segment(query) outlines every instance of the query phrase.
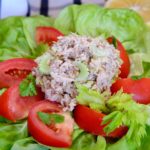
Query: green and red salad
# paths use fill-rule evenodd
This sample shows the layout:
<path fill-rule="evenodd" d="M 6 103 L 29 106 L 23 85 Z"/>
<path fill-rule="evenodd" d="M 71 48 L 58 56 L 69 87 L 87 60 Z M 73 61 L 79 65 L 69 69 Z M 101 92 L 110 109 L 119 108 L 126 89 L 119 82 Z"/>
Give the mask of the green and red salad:
<path fill-rule="evenodd" d="M 91 4 L 84 5 L 72 5 L 65 8 L 56 19 L 42 16 L 28 17 L 12 17 L 0 20 L 0 105 L 0 150 L 99 150 L 137 150 L 150 149 L 150 63 L 150 30 L 139 15 L 134 11 L 127 9 L 110 9 Z"/>

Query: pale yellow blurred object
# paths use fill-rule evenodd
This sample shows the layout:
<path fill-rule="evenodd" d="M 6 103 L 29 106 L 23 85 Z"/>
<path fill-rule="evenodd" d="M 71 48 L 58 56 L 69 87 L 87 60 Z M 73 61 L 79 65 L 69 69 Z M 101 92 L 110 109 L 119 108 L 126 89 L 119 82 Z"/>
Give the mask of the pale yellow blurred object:
<path fill-rule="evenodd" d="M 129 8 L 136 11 L 137 12 L 142 16 L 145 21 L 146 22 L 150 22 L 150 0 L 108 0 L 105 5 L 105 7 L 114 8 Z"/>
<path fill-rule="evenodd" d="M 147 21 L 147 25 L 150 29 L 150 20 L 148 23 Z"/>

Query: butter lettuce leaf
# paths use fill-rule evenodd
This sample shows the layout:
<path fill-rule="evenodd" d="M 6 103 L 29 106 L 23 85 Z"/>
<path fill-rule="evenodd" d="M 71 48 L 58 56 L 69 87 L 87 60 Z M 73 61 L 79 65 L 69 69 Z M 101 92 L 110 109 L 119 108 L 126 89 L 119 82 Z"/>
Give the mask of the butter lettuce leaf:
<path fill-rule="evenodd" d="M 43 53 L 48 48 L 45 46 L 37 46 L 35 40 L 35 30 L 37 26 L 52 26 L 53 22 L 53 19 L 47 17 L 41 16 L 35 16 L 33 17 L 10 17 L 0 20 L 0 61 L 3 61 L 11 58 L 22 57 L 26 57 L 35 58 Z"/>
<path fill-rule="evenodd" d="M 119 149 L 124 150 L 138 150 L 138 146 L 133 143 L 134 142 L 128 141 L 129 140 L 125 137 L 122 138 L 115 142 L 110 144 L 111 143 L 107 143 L 107 146 L 106 150 L 121 150 Z"/>
<path fill-rule="evenodd" d="M 100 136 L 96 137 L 96 136 L 89 133 L 87 133 L 81 129 L 76 125 L 74 127 L 74 131 L 72 136 L 73 142 L 71 147 L 69 148 L 62 148 L 50 147 L 50 150 L 98 150 L 98 149 L 102 150 L 106 150 L 106 141 L 104 137 Z"/>
<path fill-rule="evenodd" d="M 39 15 L 39 16 L 26 17 L 23 19 L 22 20 L 23 27 L 23 31 L 25 35 L 25 37 L 28 43 L 30 48 L 31 48 L 33 54 L 34 54 L 34 50 L 37 45 L 35 41 L 35 31 L 37 26 L 52 26 L 53 24 L 53 18 L 43 16 Z"/>
<path fill-rule="evenodd" d="M 65 34 L 69 34 L 71 32 L 76 32 L 76 30 L 75 23 L 78 17 L 82 11 L 86 11 L 87 9 L 89 10 L 93 10 L 101 8 L 101 7 L 95 4 L 86 4 L 82 5 L 71 5 L 62 10 L 60 14 L 57 17 L 54 22 L 54 26 L 58 29 L 60 30 Z"/>
<path fill-rule="evenodd" d="M 54 23 L 54 26 L 60 30 L 65 34 L 67 34 L 71 32 L 75 32 L 81 35 L 89 35 L 94 37 L 97 36 L 102 35 L 105 37 L 112 36 L 112 35 L 117 38 L 121 41 L 128 51 L 132 50 L 135 52 L 145 52 L 149 51 L 150 46 L 148 30 L 142 18 L 135 11 L 128 9 L 113 9 L 103 8 L 98 6 L 93 6 L 92 4 L 88 4 L 88 8 L 86 5 L 76 6 L 78 5 L 72 5 L 67 7 L 63 10 L 62 11 L 56 19 Z"/>
<path fill-rule="evenodd" d="M 128 52 L 128 53 L 132 54 L 137 57 L 139 54 L 143 57 L 138 61 L 137 58 L 133 57 L 134 61 L 132 61 L 133 65 L 135 64 L 133 63 L 138 63 L 135 68 L 131 68 L 131 76 L 136 76 L 137 78 L 142 77 L 149 77 L 149 72 L 150 72 L 147 66 L 149 66 L 149 62 L 145 61 L 145 59 L 150 60 L 150 29 L 144 22 L 140 15 L 138 14 L 134 11 L 133 10 L 124 8 L 122 9 L 114 8 L 116 9 L 104 8 L 103 8 L 97 5 L 90 4 L 86 5 L 71 5 L 62 10 L 58 17 L 56 19 L 54 23 L 54 26 L 60 30 L 65 34 L 69 34 L 71 32 L 75 32 L 81 35 L 86 35 L 94 37 L 101 35 L 106 38 L 110 36 L 113 36 L 120 40 L 125 47 Z"/>
<path fill-rule="evenodd" d="M 8 124 L 0 123 L 0 150 L 10 150 L 10 149 L 14 143 L 16 141 L 20 139 L 22 139 L 28 137 L 27 126 L 27 122 L 21 122 L 23 123 L 12 124 Z"/>
<path fill-rule="evenodd" d="M 13 145 L 10 150 L 49 150 L 49 148 L 45 146 L 39 144 L 31 137 L 27 137 L 29 138 L 24 138 L 16 141 Z"/>

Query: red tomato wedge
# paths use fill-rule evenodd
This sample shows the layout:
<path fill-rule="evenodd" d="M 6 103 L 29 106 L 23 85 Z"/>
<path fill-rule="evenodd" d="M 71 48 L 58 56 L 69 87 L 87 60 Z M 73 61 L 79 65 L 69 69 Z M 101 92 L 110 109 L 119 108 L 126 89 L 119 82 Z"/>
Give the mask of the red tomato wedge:
<path fill-rule="evenodd" d="M 41 26 L 36 28 L 36 33 L 35 37 L 36 41 L 38 44 L 42 43 L 46 43 L 46 44 L 50 45 L 53 44 L 51 43 L 55 41 L 56 42 L 57 41 L 59 36 L 63 36 L 63 34 L 59 31 L 56 29 L 52 27 L 45 27 Z"/>
<path fill-rule="evenodd" d="M 35 139 L 36 140 L 41 143 L 48 146 L 61 147 L 67 147 L 71 146 L 72 142 L 71 133 L 72 135 L 73 129 L 73 120 L 70 115 L 71 114 L 65 113 L 63 112 L 61 108 L 58 104 L 51 103 L 50 101 L 46 100 L 44 100 L 44 101 L 36 103 L 31 109 L 29 113 L 28 122 L 28 126 L 29 132 Z M 66 118 L 65 119 L 63 123 L 55 124 L 52 126 L 44 124 L 40 119 L 37 114 L 39 112 L 57 113 L 62 115 Z"/>
<path fill-rule="evenodd" d="M 111 133 L 107 135 L 104 131 L 104 127 L 107 125 L 101 125 L 101 124 L 103 120 L 103 116 L 104 118 L 105 114 L 103 114 L 94 110 L 90 109 L 90 108 L 83 105 L 77 105 L 75 108 L 73 115 L 74 115 L 74 118 L 76 122 L 79 126 L 81 128 L 88 132 L 89 132 L 95 135 L 99 135 L 115 138 L 122 137 L 125 133 L 126 135 L 126 133 L 128 129 L 127 127 L 123 127 L 123 126 L 118 128 L 114 131 Z"/>
<path fill-rule="evenodd" d="M 35 102 L 42 100 L 44 96 L 43 97 L 43 93 L 39 90 L 41 89 L 37 89 L 37 93 L 39 93 L 35 96 L 28 96 L 24 97 L 20 96 L 19 89 L 19 87 L 17 83 L 6 90 L 0 97 L 0 115 L 6 118 L 15 122 L 16 120 L 25 119 L 23 118 L 27 117 L 29 110 Z"/>
<path fill-rule="evenodd" d="M 115 93 L 122 88 L 124 93 L 132 94 L 133 95 L 133 99 L 137 102 L 143 104 L 149 104 L 150 102 L 150 78 L 144 78 L 136 80 L 134 80 L 130 78 L 125 78 L 127 79 L 119 79 L 112 85 L 111 89 L 112 93 Z"/>
<path fill-rule="evenodd" d="M 123 63 L 121 66 L 120 70 L 121 72 L 119 75 L 119 77 L 124 78 L 126 78 L 128 75 L 130 71 L 130 61 L 127 53 L 124 47 L 119 40 L 116 40 L 116 47 L 120 52 L 120 58 L 122 59 Z M 111 44 L 113 43 L 113 38 L 111 37 L 106 40 Z"/>
<path fill-rule="evenodd" d="M 10 59 L 0 63 L 0 88 L 4 88 L 5 87 L 7 88 L 17 83 L 18 83 L 23 79 L 30 73 L 34 66 L 35 68 L 37 65 L 33 60 L 25 58 L 16 58 L 14 59 Z"/>

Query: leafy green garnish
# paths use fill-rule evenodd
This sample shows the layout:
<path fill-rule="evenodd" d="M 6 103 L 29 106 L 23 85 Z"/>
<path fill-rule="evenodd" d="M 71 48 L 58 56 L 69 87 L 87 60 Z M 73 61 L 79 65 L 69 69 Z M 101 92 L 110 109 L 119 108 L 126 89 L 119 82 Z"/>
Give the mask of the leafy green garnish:
<path fill-rule="evenodd" d="M 148 106 L 141 104 L 136 103 L 132 98 L 132 96 L 128 94 L 122 93 L 122 91 L 120 91 L 115 94 L 116 95 L 111 96 L 107 102 L 107 105 L 112 113 L 108 114 L 105 118 L 104 116 L 103 124 L 105 124 L 109 123 L 104 129 L 106 133 L 109 133 L 113 131 L 120 126 L 124 125 L 128 127 L 129 128 L 127 133 L 126 135 L 127 139 L 132 141 L 136 143 L 138 145 L 140 145 L 141 140 L 146 134 L 146 126 L 148 122 L 149 117 L 149 111 L 148 113 L 149 106 Z"/>
<path fill-rule="evenodd" d="M 129 127 L 126 137 L 129 141 L 131 141 L 137 145 L 140 145 L 140 143 L 142 139 L 146 134 L 146 127 L 149 121 L 150 117 L 149 113 L 150 107 L 150 106 L 137 103 L 133 100 L 132 95 L 127 94 L 122 92 L 121 90 L 114 95 L 110 96 L 107 93 L 106 95 L 94 90 L 89 89 L 83 85 L 77 84 L 76 83 L 78 94 L 76 98 L 79 104 L 81 104 L 91 107 L 89 108 L 95 109 L 104 113 L 105 113 L 109 114 L 105 116 L 102 124 L 107 124 L 105 128 L 104 127 L 105 132 L 109 134 L 111 132 L 123 125 Z"/>
<path fill-rule="evenodd" d="M 23 96 L 32 96 L 37 95 L 36 86 L 36 81 L 35 77 L 31 74 L 30 74 L 20 83 L 19 87 L 20 95 Z"/>
<path fill-rule="evenodd" d="M 79 103 L 83 105 L 85 105 L 89 106 L 93 109 L 100 110 L 104 112 L 107 112 L 108 110 L 106 106 L 105 105 L 105 95 L 106 97 L 105 93 L 101 94 L 100 92 L 92 90 L 83 85 L 79 84 L 76 83 L 77 90 L 78 94 L 76 98 L 78 102 Z"/>
<path fill-rule="evenodd" d="M 64 122 L 64 116 L 59 114 L 53 113 L 49 114 L 51 113 L 40 112 L 36 113 L 38 114 L 38 116 L 43 123 L 47 125 L 50 125 L 52 123 L 60 123 Z"/>

